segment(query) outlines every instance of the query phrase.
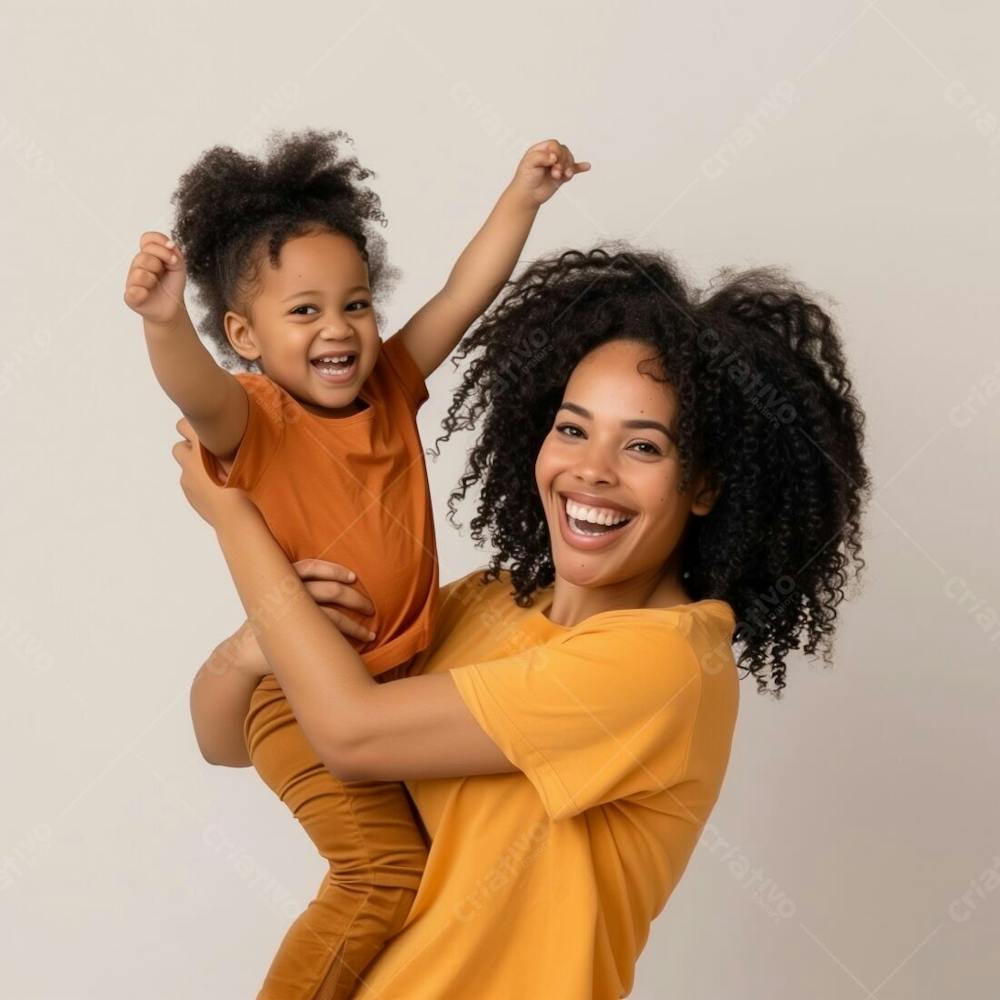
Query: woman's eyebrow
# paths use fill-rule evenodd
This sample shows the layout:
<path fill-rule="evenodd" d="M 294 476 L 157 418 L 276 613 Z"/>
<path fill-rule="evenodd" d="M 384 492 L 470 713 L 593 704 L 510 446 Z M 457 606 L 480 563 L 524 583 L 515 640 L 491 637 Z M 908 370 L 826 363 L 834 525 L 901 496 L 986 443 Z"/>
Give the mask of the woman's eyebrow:
<path fill-rule="evenodd" d="M 676 440 L 672 432 L 663 424 L 657 421 L 638 419 L 622 421 L 622 426 L 631 429 L 655 429 L 660 431 L 671 440 Z M 587 410 L 577 404 L 566 401 L 561 404 L 560 409 L 567 409 L 577 414 L 586 418 L 592 418 L 592 414 Z"/>

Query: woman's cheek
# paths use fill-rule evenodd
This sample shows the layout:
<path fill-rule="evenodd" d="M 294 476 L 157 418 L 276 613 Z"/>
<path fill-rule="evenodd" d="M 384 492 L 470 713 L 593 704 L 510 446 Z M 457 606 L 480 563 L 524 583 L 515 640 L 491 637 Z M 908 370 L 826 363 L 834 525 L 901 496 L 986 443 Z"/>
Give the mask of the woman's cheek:
<path fill-rule="evenodd" d="M 548 442 L 549 440 L 548 435 L 543 441 L 535 461 L 534 471 L 536 486 L 540 495 L 544 496 L 549 489 L 551 485 L 553 477 L 550 470 Z"/>

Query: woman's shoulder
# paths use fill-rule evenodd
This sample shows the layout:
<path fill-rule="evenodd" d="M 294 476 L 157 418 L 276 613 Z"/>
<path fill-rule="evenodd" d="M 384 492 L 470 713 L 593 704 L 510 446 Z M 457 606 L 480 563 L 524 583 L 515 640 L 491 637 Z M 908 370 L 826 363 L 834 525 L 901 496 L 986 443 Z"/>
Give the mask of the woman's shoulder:
<path fill-rule="evenodd" d="M 574 627 L 592 629 L 596 627 L 660 632 L 665 631 L 675 631 L 690 636 L 701 626 L 707 625 L 716 630 L 728 631 L 731 635 L 735 626 L 735 614 L 730 604 L 724 600 L 712 598 L 664 607 L 648 607 L 610 610 L 593 615 Z"/>
<path fill-rule="evenodd" d="M 459 609 L 483 602 L 496 602 L 505 597 L 513 605 L 513 588 L 508 570 L 500 570 L 498 574 L 489 573 L 487 567 L 480 567 L 440 587 L 441 608 L 450 607 L 453 613 Z"/>
<path fill-rule="evenodd" d="M 585 654 L 596 648 L 607 653 L 615 651 L 616 659 L 627 658 L 636 668 L 642 663 L 658 673 L 664 664 L 670 664 L 673 671 L 701 677 L 735 675 L 735 660 L 733 654 L 735 619 L 732 607 L 724 600 L 706 599 L 669 607 L 618 609 L 598 613 L 567 629 L 557 638 L 561 645 L 577 648 Z"/>

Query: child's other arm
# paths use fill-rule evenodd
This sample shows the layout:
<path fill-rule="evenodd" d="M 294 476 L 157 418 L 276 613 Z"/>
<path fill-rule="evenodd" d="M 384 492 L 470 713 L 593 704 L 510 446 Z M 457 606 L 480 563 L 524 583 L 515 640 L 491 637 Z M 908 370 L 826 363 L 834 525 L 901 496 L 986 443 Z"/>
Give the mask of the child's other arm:
<path fill-rule="evenodd" d="M 245 767 L 252 764 L 244 740 L 244 724 L 252 694 L 260 679 L 260 675 L 247 672 L 241 662 L 251 652 L 259 648 L 249 627 L 245 624 L 236 633 L 218 645 L 196 674 L 190 691 L 190 710 L 197 743 L 204 759 L 209 763 L 229 767 Z"/>
<path fill-rule="evenodd" d="M 198 337 L 184 304 L 183 292 L 186 278 L 184 262 L 178 248 L 161 232 L 146 232 L 140 239 L 140 251 L 133 260 L 127 279 L 124 302 L 142 317 L 148 352 L 157 381 L 186 417 L 207 449 L 219 458 L 231 458 L 235 452 L 246 428 L 249 406 L 245 390 L 235 377 L 220 367 Z"/>
<path fill-rule="evenodd" d="M 512 273 L 529 234 L 539 207 L 564 183 L 575 174 L 591 169 L 588 162 L 575 162 L 570 150 L 555 139 L 533 145 L 521 160 L 513 179 L 504 191 L 484 224 L 457 260 L 443 288 L 414 314 L 401 330 L 400 335 L 425 378 L 445 360 L 474 321 L 487 309 Z"/>

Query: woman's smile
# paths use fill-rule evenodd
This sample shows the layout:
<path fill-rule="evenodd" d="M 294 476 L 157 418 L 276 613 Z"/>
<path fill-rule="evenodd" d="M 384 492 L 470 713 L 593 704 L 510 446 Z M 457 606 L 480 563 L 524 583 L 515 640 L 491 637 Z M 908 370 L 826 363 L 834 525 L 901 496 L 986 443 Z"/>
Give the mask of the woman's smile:
<path fill-rule="evenodd" d="M 622 509 L 592 500 L 590 504 L 581 503 L 582 495 L 572 496 L 566 493 L 556 493 L 556 505 L 559 511 L 559 524 L 563 540 L 574 548 L 590 550 L 605 548 L 615 543 L 638 518 L 636 512 L 627 513 Z"/>
<path fill-rule="evenodd" d="M 679 492 L 680 468 L 670 431 L 677 407 L 677 397 L 665 376 L 654 348 L 647 343 L 623 338 L 605 342 L 583 357 L 570 374 L 561 404 L 536 457 L 535 478 L 548 523 L 555 574 L 563 585 L 591 588 L 662 575 L 683 534 L 689 515 L 708 509 L 695 501 L 695 491 Z"/>

